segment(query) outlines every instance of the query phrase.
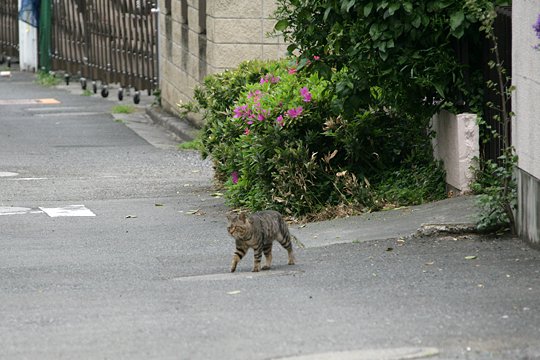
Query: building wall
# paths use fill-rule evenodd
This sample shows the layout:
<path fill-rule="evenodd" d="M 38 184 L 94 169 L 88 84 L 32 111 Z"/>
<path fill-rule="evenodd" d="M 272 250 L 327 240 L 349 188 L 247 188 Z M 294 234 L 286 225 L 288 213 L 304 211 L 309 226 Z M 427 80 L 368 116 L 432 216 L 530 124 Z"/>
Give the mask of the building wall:
<path fill-rule="evenodd" d="M 534 50 L 533 46 L 539 43 L 532 28 L 540 13 L 540 2 L 536 0 L 521 0 L 513 2 L 512 12 L 513 24 L 513 30 L 512 82 L 516 88 L 512 100 L 512 106 L 515 113 L 512 130 L 512 141 L 518 156 L 518 207 L 517 220 L 518 230 L 521 236 L 533 244 L 540 247 L 540 195 L 539 191 L 540 187 L 540 51 Z"/>
<path fill-rule="evenodd" d="M 252 59 L 269 59 L 283 57 L 286 52 L 286 46 L 281 38 L 270 38 L 265 35 L 272 31 L 275 21 L 270 19 L 276 7 L 274 0 L 160 0 L 160 42 L 160 57 L 162 104 L 166 111 L 175 112 L 178 103 L 192 100 L 194 88 L 203 81 L 206 75 L 236 67 L 241 61 Z"/>

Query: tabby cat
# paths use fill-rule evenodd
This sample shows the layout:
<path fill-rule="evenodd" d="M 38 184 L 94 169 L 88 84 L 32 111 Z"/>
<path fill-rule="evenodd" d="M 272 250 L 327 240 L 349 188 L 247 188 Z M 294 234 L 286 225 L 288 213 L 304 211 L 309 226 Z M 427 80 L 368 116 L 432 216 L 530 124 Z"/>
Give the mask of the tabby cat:
<path fill-rule="evenodd" d="M 293 265 L 295 260 L 291 240 L 295 238 L 289 233 L 288 227 L 279 212 L 270 210 L 256 212 L 248 216 L 244 213 L 237 214 L 231 213 L 227 214 L 228 224 L 228 231 L 236 241 L 236 249 L 232 261 L 231 272 L 235 271 L 238 263 L 245 255 L 250 247 L 254 249 L 254 263 L 253 272 L 258 272 L 260 265 L 262 255 L 264 252 L 266 262 L 262 270 L 270 269 L 272 260 L 272 249 L 273 241 L 276 240 L 288 251 L 288 264 Z"/>

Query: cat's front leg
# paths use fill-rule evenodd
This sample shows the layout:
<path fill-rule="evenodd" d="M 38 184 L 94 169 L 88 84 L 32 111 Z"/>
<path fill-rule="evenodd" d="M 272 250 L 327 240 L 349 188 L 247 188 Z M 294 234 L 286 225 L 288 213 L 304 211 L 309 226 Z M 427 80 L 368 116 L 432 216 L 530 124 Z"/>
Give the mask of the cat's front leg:
<path fill-rule="evenodd" d="M 233 256 L 233 258 L 231 266 L 231 272 L 235 272 L 238 262 L 242 259 L 246 252 L 244 249 L 240 248 L 236 248 L 236 250 Z"/>

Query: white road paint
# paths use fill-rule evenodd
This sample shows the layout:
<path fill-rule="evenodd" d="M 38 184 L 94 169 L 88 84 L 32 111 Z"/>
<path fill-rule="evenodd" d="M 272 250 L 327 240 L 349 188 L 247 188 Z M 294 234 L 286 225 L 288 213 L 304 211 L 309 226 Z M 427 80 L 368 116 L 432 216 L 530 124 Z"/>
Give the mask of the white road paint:
<path fill-rule="evenodd" d="M 0 177 L 11 177 L 19 175 L 18 173 L 12 172 L 1 172 L 0 170 Z"/>
<path fill-rule="evenodd" d="M 87 116 L 97 116 L 110 115 L 109 113 L 101 112 L 57 112 L 55 113 L 37 113 L 33 114 L 33 116 L 38 117 L 68 117 Z"/>
<path fill-rule="evenodd" d="M 41 210 L 23 207 L 1 207 L 0 205 L 0 216 L 5 215 L 15 215 L 34 214 L 43 213 L 43 211 Z"/>
<path fill-rule="evenodd" d="M 48 178 L 13 178 L 15 179 L 10 179 L 8 180 L 15 181 L 31 181 L 44 180 L 48 180 Z"/>
<path fill-rule="evenodd" d="M 96 216 L 94 213 L 83 205 L 71 205 L 63 207 L 55 208 L 50 208 L 40 207 L 41 210 L 51 217 L 92 217 Z"/>

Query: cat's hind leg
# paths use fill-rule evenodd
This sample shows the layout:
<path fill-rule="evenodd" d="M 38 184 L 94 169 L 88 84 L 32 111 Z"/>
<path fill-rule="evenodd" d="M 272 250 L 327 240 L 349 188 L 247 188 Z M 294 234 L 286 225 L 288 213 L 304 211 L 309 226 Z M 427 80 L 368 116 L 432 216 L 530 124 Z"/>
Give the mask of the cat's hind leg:
<path fill-rule="evenodd" d="M 262 244 L 258 244 L 255 248 L 254 246 L 254 266 L 252 272 L 259 272 L 261 259 L 262 257 L 263 250 L 262 248 Z"/>
<path fill-rule="evenodd" d="M 282 237 L 278 239 L 278 242 L 287 250 L 288 254 L 288 265 L 294 265 L 295 263 L 295 258 L 293 250 L 292 243 L 293 236 L 292 236 L 287 230 Z"/>

